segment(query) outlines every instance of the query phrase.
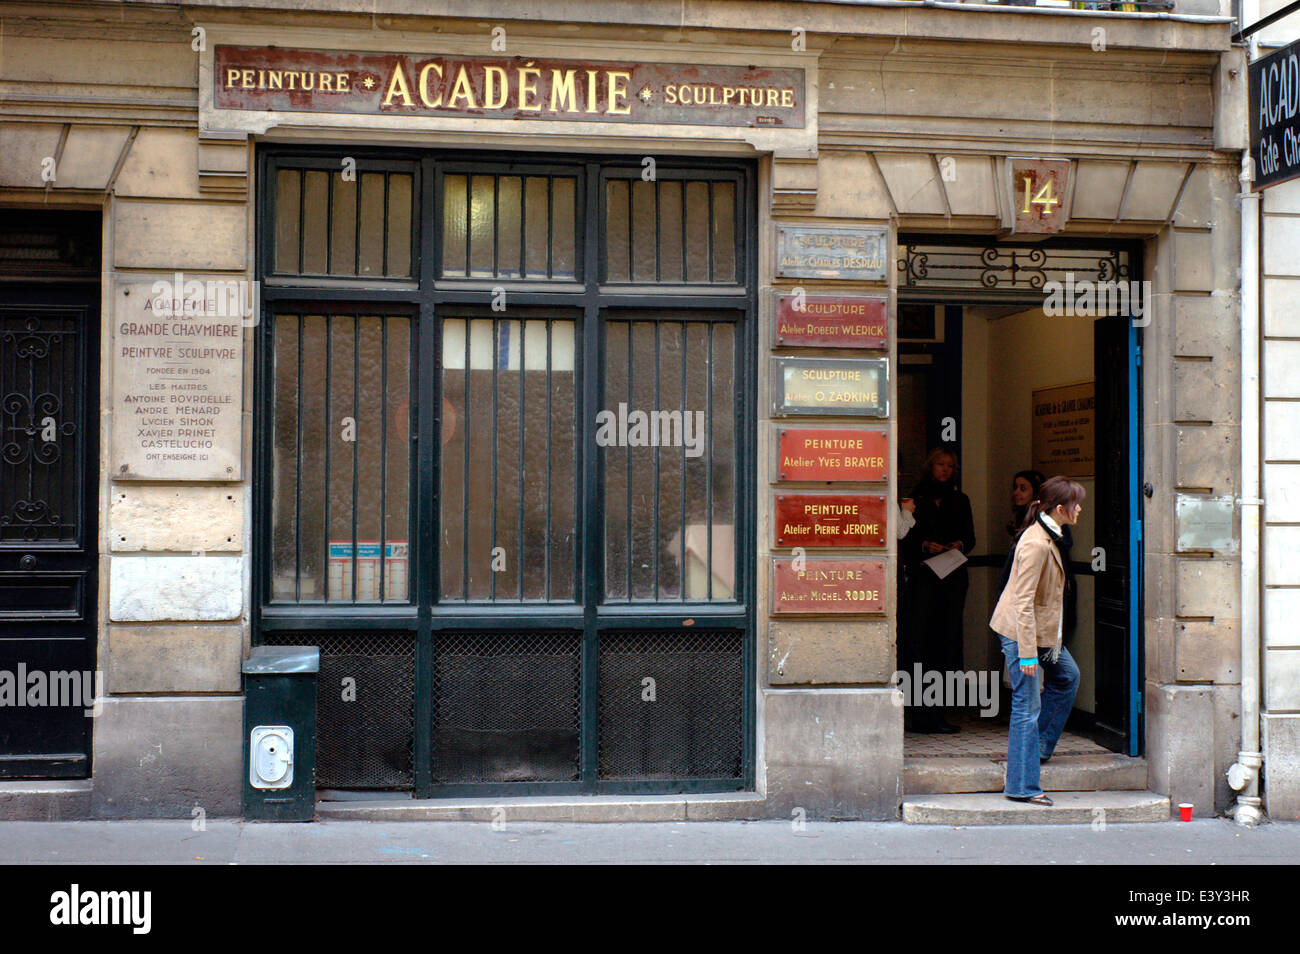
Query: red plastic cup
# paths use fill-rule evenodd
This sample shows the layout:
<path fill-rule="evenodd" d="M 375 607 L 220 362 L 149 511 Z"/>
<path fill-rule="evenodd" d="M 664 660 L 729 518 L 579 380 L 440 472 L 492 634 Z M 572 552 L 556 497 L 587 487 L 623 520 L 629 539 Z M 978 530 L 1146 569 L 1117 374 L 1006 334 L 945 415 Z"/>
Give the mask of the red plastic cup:
<path fill-rule="evenodd" d="M 1178 807 L 1181 821 L 1186 822 L 1191 822 L 1193 815 L 1193 803 L 1179 803 Z"/>

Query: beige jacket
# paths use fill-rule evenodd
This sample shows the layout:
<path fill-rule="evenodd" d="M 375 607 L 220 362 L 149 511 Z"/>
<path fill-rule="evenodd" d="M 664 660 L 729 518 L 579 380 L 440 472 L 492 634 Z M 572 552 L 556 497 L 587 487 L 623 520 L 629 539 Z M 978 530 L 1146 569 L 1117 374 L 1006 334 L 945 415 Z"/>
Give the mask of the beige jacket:
<path fill-rule="evenodd" d="M 1037 656 L 1040 648 L 1059 647 L 1059 634 L 1063 602 L 1065 575 L 1059 551 L 1048 532 L 1036 519 L 1023 533 L 1016 546 L 1011 574 L 996 606 L 989 624 L 994 631 L 1018 643 L 1021 659 Z"/>

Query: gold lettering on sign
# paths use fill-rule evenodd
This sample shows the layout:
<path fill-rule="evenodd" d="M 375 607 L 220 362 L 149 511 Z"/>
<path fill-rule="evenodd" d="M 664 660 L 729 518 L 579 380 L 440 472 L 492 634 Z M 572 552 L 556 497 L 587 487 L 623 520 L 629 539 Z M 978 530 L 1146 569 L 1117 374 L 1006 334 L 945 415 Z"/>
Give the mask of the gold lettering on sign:
<path fill-rule="evenodd" d="M 391 105 L 394 95 L 402 95 L 403 105 L 410 106 L 414 105 L 400 60 L 396 63 L 394 71 L 389 83 L 386 95 L 382 103 L 383 107 Z"/>
<path fill-rule="evenodd" d="M 430 98 L 428 88 L 428 75 L 430 71 L 436 71 L 439 80 L 442 80 L 442 67 L 435 63 L 429 63 L 422 68 L 419 75 L 418 83 L 421 100 L 426 108 L 438 108 L 441 104 L 442 94 L 439 90 L 437 100 Z"/>

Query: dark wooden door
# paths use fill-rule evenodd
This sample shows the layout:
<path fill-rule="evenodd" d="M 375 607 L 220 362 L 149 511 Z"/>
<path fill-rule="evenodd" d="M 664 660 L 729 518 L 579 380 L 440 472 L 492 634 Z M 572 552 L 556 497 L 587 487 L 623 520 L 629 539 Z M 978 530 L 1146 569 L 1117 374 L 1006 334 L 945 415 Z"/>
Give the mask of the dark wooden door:
<path fill-rule="evenodd" d="M 1116 751 L 1135 753 L 1130 747 L 1133 730 L 1132 682 L 1133 640 L 1131 607 L 1133 566 L 1133 474 L 1130 447 L 1133 423 L 1130 401 L 1131 350 L 1129 318 L 1117 315 L 1095 321 L 1094 355 L 1096 374 L 1096 502 L 1096 545 L 1104 551 L 1105 570 L 1095 573 L 1096 718 L 1099 741 Z M 1091 559 L 1090 554 L 1079 554 L 1078 559 Z"/>
<path fill-rule="evenodd" d="M 94 283 L 0 281 L 0 778 L 89 777 L 95 664 L 97 520 L 99 287 Z"/>

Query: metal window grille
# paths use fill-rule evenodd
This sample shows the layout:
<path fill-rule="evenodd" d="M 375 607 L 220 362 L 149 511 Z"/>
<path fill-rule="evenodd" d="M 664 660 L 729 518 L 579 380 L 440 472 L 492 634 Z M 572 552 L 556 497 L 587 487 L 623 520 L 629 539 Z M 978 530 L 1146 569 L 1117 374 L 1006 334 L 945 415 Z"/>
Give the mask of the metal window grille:
<path fill-rule="evenodd" d="M 574 280 L 576 273 L 576 212 L 577 180 L 574 176 L 447 173 L 442 177 L 443 238 L 440 277 L 450 279 Z"/>
<path fill-rule="evenodd" d="M 413 176 L 408 173 L 336 169 L 280 167 L 275 173 L 276 229 L 274 248 L 274 270 L 275 274 L 370 278 L 410 278 L 412 271 Z"/>
<path fill-rule="evenodd" d="M 606 387 L 603 407 L 609 427 L 603 446 L 605 485 L 605 592 L 607 601 L 733 600 L 735 596 L 736 458 L 735 325 L 725 320 L 670 320 L 666 317 L 658 320 L 606 320 Z"/>
<path fill-rule="evenodd" d="M 739 192 L 735 181 L 728 179 L 696 179 L 661 177 L 652 180 L 610 177 L 605 184 L 604 206 L 605 238 L 605 281 L 609 283 L 650 284 L 735 284 L 743 281 L 739 248 Z"/>
<path fill-rule="evenodd" d="M 900 256 L 897 262 L 900 290 L 959 291 L 1042 293 L 1047 282 L 1127 282 L 1130 278 L 1130 255 L 1126 251 L 1055 246 L 1002 244 L 986 246 L 911 242 L 900 241 Z"/>
<path fill-rule="evenodd" d="M 602 779 L 741 779 L 743 767 L 743 635 L 739 632 L 708 632 L 655 631 L 626 633 L 603 633 L 600 638 L 599 774 Z"/>
<path fill-rule="evenodd" d="M 433 781 L 440 784 L 504 782 L 572 781 L 579 777 L 581 641 L 580 633 L 489 632 L 465 633 L 440 632 L 434 634 L 434 678 Z"/>
<path fill-rule="evenodd" d="M 278 602 L 407 602 L 409 598 L 410 537 L 409 526 L 411 347 L 410 319 L 401 315 L 320 314 L 275 314 L 272 318 L 274 353 L 272 426 L 273 430 L 271 597 Z"/>
<path fill-rule="evenodd" d="M 277 632 L 267 633 L 264 642 L 269 645 L 319 645 L 321 662 L 318 684 L 318 725 L 317 788 L 358 789 L 411 789 L 414 782 L 414 633 L 389 631 L 356 633 L 330 632 L 312 634 Z"/>
<path fill-rule="evenodd" d="M 551 601 L 572 603 L 576 598 L 576 464 L 578 452 L 576 322 L 544 316 L 531 319 L 444 319 L 442 358 L 443 424 L 440 508 L 442 516 L 441 594 L 444 601 Z"/>

